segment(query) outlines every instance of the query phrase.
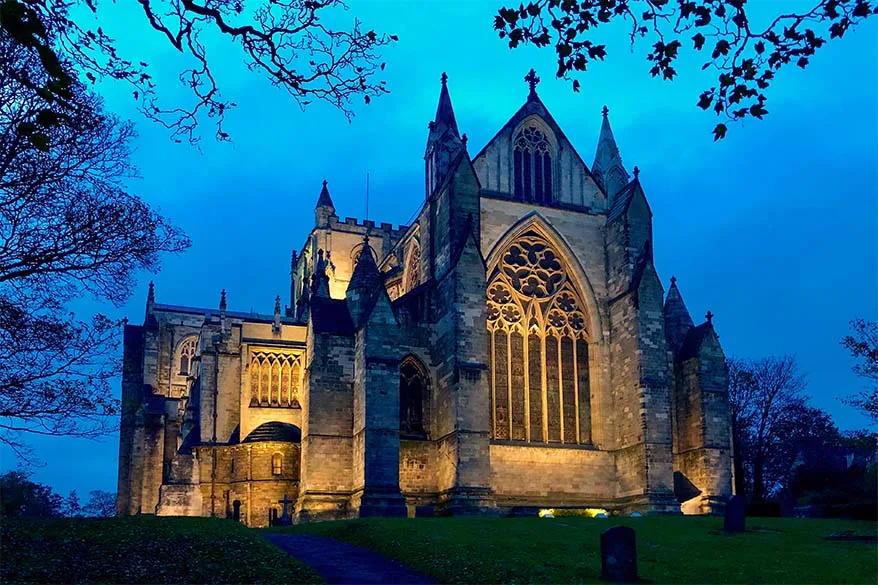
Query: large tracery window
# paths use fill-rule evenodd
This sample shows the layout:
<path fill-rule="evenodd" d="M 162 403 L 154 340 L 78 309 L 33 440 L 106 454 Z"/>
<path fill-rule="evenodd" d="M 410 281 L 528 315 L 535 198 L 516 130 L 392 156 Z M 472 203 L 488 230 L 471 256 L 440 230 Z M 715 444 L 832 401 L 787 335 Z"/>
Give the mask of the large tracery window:
<path fill-rule="evenodd" d="M 262 350 L 255 350 L 251 352 L 250 373 L 250 389 L 251 395 L 250 406 L 300 408 L 299 399 L 303 381 L 303 372 L 301 361 L 303 356 L 302 352 L 293 353 Z"/>
<path fill-rule="evenodd" d="M 517 136 L 514 142 L 513 162 L 514 176 L 514 195 L 516 199 L 529 202 L 548 203 L 552 201 L 552 168 L 551 147 L 545 135 L 538 129 L 534 127 L 525 127 Z"/>
<path fill-rule="evenodd" d="M 487 290 L 492 420 L 492 437 L 496 439 L 587 444 L 591 442 L 588 341 L 584 306 L 575 285 L 558 254 L 540 234 L 530 230 L 504 250 L 499 263 L 491 273 Z"/>

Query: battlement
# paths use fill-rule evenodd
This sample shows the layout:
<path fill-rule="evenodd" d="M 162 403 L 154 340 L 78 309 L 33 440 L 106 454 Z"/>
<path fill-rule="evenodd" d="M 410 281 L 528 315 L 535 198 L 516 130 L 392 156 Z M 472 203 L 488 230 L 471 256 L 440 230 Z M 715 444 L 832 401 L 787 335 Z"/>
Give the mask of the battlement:
<path fill-rule="evenodd" d="M 342 221 L 338 216 L 334 215 L 329 217 L 329 229 L 365 235 L 366 232 L 373 233 L 377 230 L 383 232 L 392 239 L 396 239 L 406 232 L 410 227 L 406 225 L 399 225 L 395 228 L 392 223 L 382 222 L 377 225 L 373 220 L 360 220 L 354 217 L 345 217 Z"/>

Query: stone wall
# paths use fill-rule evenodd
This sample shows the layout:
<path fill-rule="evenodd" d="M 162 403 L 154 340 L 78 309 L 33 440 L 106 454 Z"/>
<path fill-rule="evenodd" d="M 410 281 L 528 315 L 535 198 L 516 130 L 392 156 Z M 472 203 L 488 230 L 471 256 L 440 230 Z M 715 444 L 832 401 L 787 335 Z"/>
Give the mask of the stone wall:
<path fill-rule="evenodd" d="M 561 507 L 568 506 L 611 507 L 615 496 L 614 489 L 616 473 L 613 456 L 607 452 L 585 447 L 524 446 L 494 444 L 490 445 L 491 483 L 498 506 L 504 508 L 519 506 Z"/>

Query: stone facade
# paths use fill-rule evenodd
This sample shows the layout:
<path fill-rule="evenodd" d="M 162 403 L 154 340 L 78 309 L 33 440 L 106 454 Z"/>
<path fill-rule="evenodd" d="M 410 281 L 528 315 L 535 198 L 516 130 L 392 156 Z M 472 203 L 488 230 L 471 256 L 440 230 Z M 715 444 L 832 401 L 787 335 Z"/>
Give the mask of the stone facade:
<path fill-rule="evenodd" d="M 414 224 L 400 227 L 338 217 L 325 181 L 316 203 L 314 228 L 292 260 L 290 302 L 283 310 L 278 297 L 273 315 L 227 311 L 224 291 L 218 309 L 158 304 L 151 285 L 143 325 L 125 327 L 118 499 L 118 513 L 234 517 L 252 526 L 264 526 L 288 499 L 290 512 L 300 521 L 378 515 L 529 513 L 538 508 L 598 507 L 621 512 L 718 513 L 731 493 L 730 431 L 725 360 L 710 318 L 696 327 L 673 279 L 666 295 L 653 263 L 652 213 L 635 167 L 632 177 L 623 165 L 605 110 L 595 160 L 590 170 L 545 107 L 532 83 L 526 102 L 476 157 L 469 156 L 465 134 L 459 135 L 445 76 L 425 152 L 425 199 Z"/>

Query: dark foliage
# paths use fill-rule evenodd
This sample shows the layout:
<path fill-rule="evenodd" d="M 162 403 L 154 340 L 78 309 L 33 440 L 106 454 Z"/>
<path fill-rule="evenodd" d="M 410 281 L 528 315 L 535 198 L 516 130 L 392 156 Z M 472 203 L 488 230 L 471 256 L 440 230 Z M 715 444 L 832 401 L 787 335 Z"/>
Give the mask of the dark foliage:
<path fill-rule="evenodd" d="M 50 487 L 30 480 L 29 474 L 22 471 L 11 471 L 0 475 L 0 514 L 5 518 L 19 517 L 24 518 L 49 518 L 62 516 L 63 498 L 54 492 Z"/>
<path fill-rule="evenodd" d="M 878 423 L 878 323 L 861 319 L 852 320 L 850 324 L 853 331 L 852 335 L 845 336 L 842 341 L 842 345 L 849 350 L 852 356 L 859 361 L 853 368 L 854 372 L 870 381 L 873 387 L 847 398 L 845 402 L 859 409 L 875 423 Z"/>
<path fill-rule="evenodd" d="M 594 43 L 590 37 L 598 27 L 621 20 L 630 25 L 629 42 L 633 45 L 638 38 L 650 37 L 651 50 L 647 57 L 650 75 L 670 81 L 677 77 L 676 61 L 685 46 L 709 56 L 702 69 L 713 68 L 717 73 L 717 83 L 700 94 L 697 106 L 724 117 L 726 122 L 751 117 L 761 119 L 768 113 L 766 93 L 779 70 L 790 63 L 805 69 L 814 53 L 832 39 L 840 38 L 864 19 L 878 13 L 878 7 L 868 0 L 814 0 L 811 10 L 783 12 L 763 27 L 753 28 L 749 17 L 747 0 L 533 0 L 525 4 L 500 8 L 493 26 L 512 48 L 527 44 L 543 47 L 553 46 L 558 58 L 556 76 L 569 80 L 572 74 L 585 71 L 590 62 L 604 59 L 607 53 L 606 45 Z M 723 138 L 727 131 L 726 123 L 718 123 L 713 130 L 715 141 Z M 581 81 L 572 78 L 573 91 L 579 91 Z"/>
<path fill-rule="evenodd" d="M 189 104 L 162 105 L 147 63 L 135 56 L 124 56 L 117 51 L 115 40 L 101 27 L 102 15 L 98 0 L 0 0 L 0 28 L 18 45 L 38 56 L 42 79 L 38 84 L 25 76 L 15 77 L 15 81 L 38 92 L 43 99 L 43 112 L 55 112 L 71 100 L 78 74 L 84 75 L 92 84 L 105 77 L 127 82 L 144 116 L 168 128 L 174 140 L 197 142 L 196 126 L 205 117 L 215 120 L 217 140 L 230 138 L 223 128 L 224 116 L 235 104 L 223 97 L 213 67 L 211 46 L 203 38 L 216 37 L 236 43 L 250 69 L 263 75 L 272 83 L 286 90 L 303 109 L 314 100 L 324 100 L 352 117 L 351 98 L 361 96 L 365 102 L 388 91 L 384 82 L 375 79 L 384 68 L 377 51 L 397 38 L 367 30 L 355 19 L 348 30 L 338 30 L 327 24 L 348 8 L 339 0 L 263 0 L 248 4 L 243 0 L 138 0 L 143 16 L 129 26 L 149 27 L 193 64 L 179 73 L 180 83 L 193 95 Z"/>
<path fill-rule="evenodd" d="M 0 28 L 0 440 L 24 455 L 26 434 L 93 436 L 106 432 L 109 417 L 118 413 L 118 401 L 112 397 L 109 381 L 118 372 L 117 355 L 120 324 L 98 313 L 89 321 L 79 320 L 65 308 L 71 300 L 87 295 L 119 305 L 129 297 L 137 270 L 158 271 L 161 253 L 183 251 L 190 243 L 184 234 L 129 191 L 125 182 L 137 174 L 128 159 L 134 133 L 131 125 L 103 112 L 101 102 L 75 81 L 68 86 L 64 106 L 49 112 L 40 89 L 52 85 L 37 51 L 24 47 Z"/>

